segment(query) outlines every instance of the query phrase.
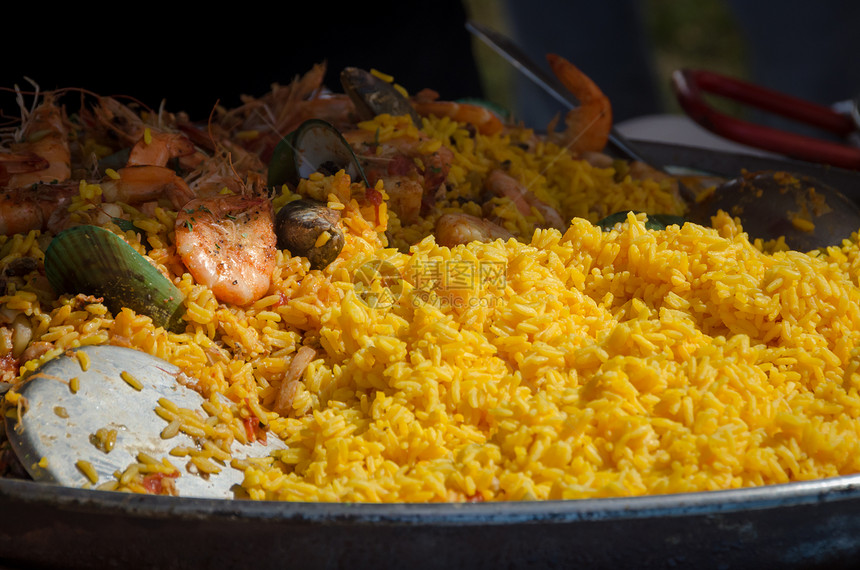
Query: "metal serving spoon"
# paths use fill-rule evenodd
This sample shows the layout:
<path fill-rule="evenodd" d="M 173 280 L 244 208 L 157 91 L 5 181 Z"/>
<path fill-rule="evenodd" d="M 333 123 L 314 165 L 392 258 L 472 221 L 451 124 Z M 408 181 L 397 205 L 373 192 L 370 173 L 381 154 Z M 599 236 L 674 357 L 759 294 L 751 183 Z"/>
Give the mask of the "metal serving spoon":
<path fill-rule="evenodd" d="M 138 462 L 138 454 L 143 452 L 160 462 L 165 457 L 181 472 L 174 482 L 180 496 L 210 498 L 241 498 L 242 471 L 222 462 L 220 473 L 203 474 L 196 472 L 188 458 L 171 456 L 170 450 L 178 446 L 198 447 L 199 440 L 182 432 L 166 439 L 161 435 L 169 423 L 154 411 L 162 397 L 182 408 L 198 410 L 205 399 L 201 395 L 177 381 L 182 371 L 164 360 L 133 349 L 114 346 L 89 346 L 70 351 L 47 362 L 14 390 L 27 402 L 5 416 L 6 435 L 21 464 L 34 480 L 73 487 L 94 485 L 86 473 L 91 465 L 97 477 L 97 484 L 116 479 L 115 474 Z M 234 442 L 232 452 L 233 458 L 266 457 L 271 451 L 286 447 L 280 439 L 268 436 L 266 444 L 259 441 L 246 445 Z M 115 433 L 115 443 L 109 452 L 95 442 L 100 429 Z M 89 363 L 86 372 L 76 352 L 84 352 Z M 132 374 L 129 380 L 123 379 L 124 373 Z"/>
<path fill-rule="evenodd" d="M 860 229 L 860 209 L 856 203 L 833 187 L 813 177 L 789 172 L 768 170 L 743 174 L 720 185 L 704 198 L 689 205 L 688 219 L 701 224 L 710 225 L 711 217 L 721 210 L 742 220 L 744 230 L 752 237 L 766 240 L 784 237 L 786 243 L 792 250 L 809 251 L 821 247 L 837 245 Z"/>

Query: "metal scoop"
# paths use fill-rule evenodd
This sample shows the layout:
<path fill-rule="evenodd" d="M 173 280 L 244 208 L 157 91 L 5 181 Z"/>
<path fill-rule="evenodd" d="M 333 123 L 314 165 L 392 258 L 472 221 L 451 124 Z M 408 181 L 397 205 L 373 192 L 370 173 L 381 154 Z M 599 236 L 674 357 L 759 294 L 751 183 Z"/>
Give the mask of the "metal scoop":
<path fill-rule="evenodd" d="M 204 398 L 198 393 L 180 383 L 181 370 L 164 360 L 136 350 L 114 346 L 89 346 L 70 351 L 47 362 L 15 390 L 26 402 L 5 416 L 7 438 L 24 468 L 34 480 L 73 487 L 94 486 L 117 478 L 115 474 L 138 462 L 138 454 L 142 452 L 160 462 L 164 457 L 181 472 L 174 482 L 179 495 L 185 497 L 222 498 L 242 498 L 243 472 L 224 462 L 217 463 L 221 472 L 204 474 L 186 457 L 171 456 L 170 451 L 178 446 L 198 448 L 199 440 L 182 432 L 168 439 L 161 435 L 169 423 L 154 411 L 161 398 L 165 398 L 180 408 L 199 410 Z M 266 457 L 271 451 L 286 447 L 280 439 L 268 436 L 267 443 L 258 441 L 245 445 L 235 441 L 231 450 L 233 458 Z M 97 433 L 115 433 L 115 442 L 109 452 L 96 439 Z M 84 352 L 89 361 L 88 370 L 84 370 L 76 352 Z M 87 476 L 90 466 L 98 479 L 95 483 Z"/>
<path fill-rule="evenodd" d="M 821 247 L 837 245 L 860 229 L 860 210 L 856 203 L 834 188 L 810 176 L 780 171 L 761 171 L 745 174 L 717 186 L 715 190 L 704 198 L 690 205 L 688 218 L 697 223 L 710 226 L 712 216 L 721 210 L 742 220 L 743 227 L 752 239 L 759 238 L 769 240 L 784 237 L 786 244 L 793 250 L 808 251 Z"/>

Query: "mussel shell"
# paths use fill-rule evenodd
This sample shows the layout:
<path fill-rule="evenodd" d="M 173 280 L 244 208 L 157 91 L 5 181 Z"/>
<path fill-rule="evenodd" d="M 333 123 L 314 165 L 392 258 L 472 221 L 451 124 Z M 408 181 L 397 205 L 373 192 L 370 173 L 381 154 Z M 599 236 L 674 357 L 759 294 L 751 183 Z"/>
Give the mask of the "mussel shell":
<path fill-rule="evenodd" d="M 389 114 L 393 116 L 409 115 L 417 127 L 421 125 L 420 118 L 410 101 L 390 83 L 375 75 L 365 70 L 353 67 L 345 67 L 340 74 L 340 80 L 345 92 L 350 98 L 355 106 L 359 118 L 363 120 L 369 120 L 381 114 Z"/>
<path fill-rule="evenodd" d="M 54 289 L 61 294 L 85 294 L 103 298 L 105 306 L 115 315 L 124 307 L 150 317 L 155 324 L 173 332 L 184 332 L 184 297 L 179 289 L 155 267 L 119 236 L 101 227 L 89 225 L 80 225 L 64 230 L 54 237 L 45 252 L 44 264 L 47 278 Z"/>
<path fill-rule="evenodd" d="M 350 145 L 335 127 L 323 119 L 309 119 L 283 138 L 274 149 L 268 168 L 267 185 L 271 187 L 287 184 L 294 188 L 298 185 L 300 179 L 307 178 L 314 173 L 333 174 L 342 169 L 355 181 L 362 180 L 366 186 L 370 186 L 362 168 Z"/>
<path fill-rule="evenodd" d="M 317 201 L 306 199 L 299 199 L 288 203 L 281 208 L 276 215 L 275 226 L 278 248 L 308 259 L 312 269 L 322 269 L 329 265 L 340 253 L 345 243 L 343 232 L 338 225 L 339 215 L 336 211 Z M 328 232 L 331 237 L 323 244 L 317 247 L 316 243 L 323 232 Z"/>

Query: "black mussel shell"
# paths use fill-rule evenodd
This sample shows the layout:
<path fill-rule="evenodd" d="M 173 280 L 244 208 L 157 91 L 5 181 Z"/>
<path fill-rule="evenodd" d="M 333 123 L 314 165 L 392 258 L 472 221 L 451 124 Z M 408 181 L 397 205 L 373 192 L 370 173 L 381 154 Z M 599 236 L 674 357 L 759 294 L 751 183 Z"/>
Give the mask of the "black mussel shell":
<path fill-rule="evenodd" d="M 275 226 L 278 248 L 308 259 L 312 269 L 324 269 L 339 255 L 344 245 L 344 234 L 338 225 L 339 213 L 320 202 L 308 199 L 299 199 L 288 203 L 281 208 L 276 215 Z M 328 239 L 319 245 L 320 237 L 324 233 L 328 233 Z"/>
<path fill-rule="evenodd" d="M 350 145 L 333 125 L 321 119 L 309 119 L 283 138 L 275 148 L 268 166 L 267 186 L 274 187 L 287 184 L 296 189 L 300 179 L 307 178 L 312 174 L 318 172 L 328 175 L 334 174 L 342 169 L 355 181 L 363 181 L 366 186 L 370 186 L 362 168 Z"/>
<path fill-rule="evenodd" d="M 393 116 L 409 115 L 417 127 L 421 125 L 420 118 L 409 100 L 389 82 L 367 71 L 354 67 L 346 67 L 340 74 L 341 85 L 354 104 L 360 119 L 369 120 L 380 114 L 389 114 Z"/>

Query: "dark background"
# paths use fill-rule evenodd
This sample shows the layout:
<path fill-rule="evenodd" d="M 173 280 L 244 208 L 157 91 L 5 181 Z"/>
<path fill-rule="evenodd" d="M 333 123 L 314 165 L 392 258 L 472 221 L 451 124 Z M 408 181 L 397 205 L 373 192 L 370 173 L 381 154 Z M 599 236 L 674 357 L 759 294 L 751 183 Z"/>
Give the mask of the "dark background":
<path fill-rule="evenodd" d="M 371 67 L 388 74 L 412 94 L 428 86 L 447 98 L 481 97 L 481 83 L 465 25 L 466 17 L 462 1 L 438 0 L 431 4 L 377 0 L 357 3 L 325 2 L 231 3 L 222 7 L 208 2 L 190 6 L 115 3 L 107 5 L 77 3 L 58 12 L 19 4 L 8 7 L 12 14 L 4 21 L 4 44 L 14 47 L 0 67 L 0 87 L 30 89 L 25 76 L 35 81 L 42 91 L 66 87 L 86 88 L 102 95 L 130 95 L 155 108 L 165 99 L 167 111 L 187 111 L 193 119 L 205 119 L 217 101 L 230 108 L 239 104 L 241 95 L 263 96 L 275 82 L 283 85 L 325 60 L 328 69 L 326 84 L 332 91 L 342 91 L 337 75 L 344 66 Z M 18 115 L 13 93 L 0 92 L 3 112 Z"/>
<path fill-rule="evenodd" d="M 381 1 L 349 3 L 307 0 L 303 2 L 234 2 L 228 5 L 167 3 L 65 3 L 61 7 L 15 2 L 4 6 L 2 45 L 6 48 L 0 68 L 0 108 L 6 115 L 19 116 L 10 87 L 29 88 L 24 76 L 34 79 L 42 90 L 79 86 L 106 95 L 130 95 L 156 108 L 164 98 L 168 111 L 188 111 L 194 119 L 204 120 L 218 100 L 227 107 L 238 105 L 242 94 L 258 97 L 269 92 L 273 83 L 285 84 L 323 60 L 328 64 L 327 87 L 340 92 L 338 73 L 344 66 L 372 67 L 389 74 L 412 93 L 429 86 L 446 99 L 478 96 L 512 112 L 529 125 L 542 130 L 561 107 L 485 46 L 473 43 L 464 26 L 469 16 L 509 34 L 539 63 L 549 51 L 560 53 L 583 69 L 610 97 L 616 122 L 643 115 L 681 112 L 668 85 L 672 70 L 684 67 L 711 69 L 825 105 L 860 95 L 860 68 L 855 62 L 860 46 L 856 25 L 860 18 L 860 3 L 855 0 L 821 0 L 812 7 L 806 0 L 786 0 L 777 4 L 763 0 L 613 0 L 609 2 L 570 0 L 441 0 L 432 3 Z M 748 110 L 716 100 L 712 103 L 749 119 Z M 775 118 L 757 113 L 756 120 L 771 121 Z"/>

